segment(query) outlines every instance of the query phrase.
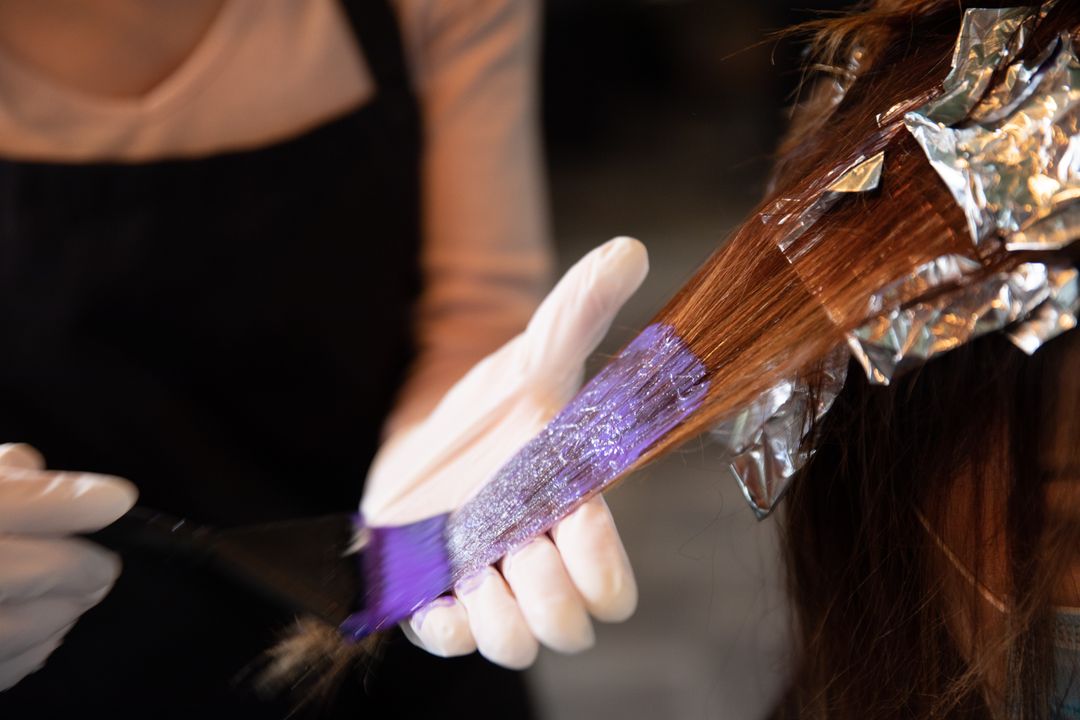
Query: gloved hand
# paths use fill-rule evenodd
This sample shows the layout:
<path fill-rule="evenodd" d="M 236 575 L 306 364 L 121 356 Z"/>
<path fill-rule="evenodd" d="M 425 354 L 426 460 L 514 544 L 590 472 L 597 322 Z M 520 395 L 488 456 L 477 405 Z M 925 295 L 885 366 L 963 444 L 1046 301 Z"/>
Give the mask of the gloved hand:
<path fill-rule="evenodd" d="M 644 279 L 649 266 L 644 245 L 630 238 L 617 238 L 592 251 L 569 271 L 539 307 L 524 332 L 478 364 L 453 387 L 425 420 L 389 439 L 377 455 L 368 478 L 360 510 L 371 525 L 397 525 L 449 511 L 462 505 L 575 394 L 583 379 L 584 362 L 605 335 L 616 313 Z M 453 595 L 438 599 L 401 625 L 412 643 L 440 656 L 457 656 L 478 650 L 491 661 L 517 670 L 533 663 L 540 643 L 562 652 L 578 652 L 592 645 L 594 637 L 589 615 L 608 623 L 627 619 L 636 607 L 637 591 L 629 561 L 604 500 L 598 496 L 556 525 L 551 532 L 510 553 L 498 565 L 458 584 Z"/>
<path fill-rule="evenodd" d="M 23 444 L 0 444 L 0 691 L 8 688 L 41 667 L 82 613 L 96 604 L 108 593 L 120 571 L 119 557 L 89 541 L 63 535 L 98 530 L 118 518 L 134 504 L 137 493 L 129 481 L 93 474 L 44 471 L 44 460 L 34 448 Z"/>

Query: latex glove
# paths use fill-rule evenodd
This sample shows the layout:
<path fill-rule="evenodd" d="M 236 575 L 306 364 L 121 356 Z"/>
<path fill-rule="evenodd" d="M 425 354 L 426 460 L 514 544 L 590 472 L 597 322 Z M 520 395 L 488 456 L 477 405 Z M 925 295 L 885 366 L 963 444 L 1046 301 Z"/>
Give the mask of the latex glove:
<path fill-rule="evenodd" d="M 27 444 L 0 444 L 0 690 L 7 689 L 42 666 L 80 616 L 107 595 L 121 569 L 119 557 L 93 543 L 64 535 L 98 530 L 121 516 L 134 504 L 137 493 L 133 485 L 122 479 L 92 474 L 45 471 L 42 456 Z"/>
<path fill-rule="evenodd" d="M 596 249 L 571 268 L 534 314 L 525 332 L 476 365 L 445 397 L 424 421 L 390 439 L 377 455 L 368 479 L 360 510 L 372 525 L 398 525 L 453 510 L 469 498 L 574 395 L 583 380 L 584 362 L 606 333 L 616 313 L 644 279 L 648 269 L 647 253 L 641 242 L 628 238 L 617 238 Z M 498 566 L 460 583 L 453 594 L 428 605 L 401 626 L 411 641 L 436 655 L 455 656 L 478 650 L 490 661 L 512 668 L 525 668 L 536 658 L 538 642 L 562 652 L 578 652 L 592 645 L 594 638 L 590 617 L 611 622 L 627 619 L 636 607 L 637 591 L 629 562 L 605 502 L 599 495 L 559 523 L 550 533 L 507 555 Z"/>

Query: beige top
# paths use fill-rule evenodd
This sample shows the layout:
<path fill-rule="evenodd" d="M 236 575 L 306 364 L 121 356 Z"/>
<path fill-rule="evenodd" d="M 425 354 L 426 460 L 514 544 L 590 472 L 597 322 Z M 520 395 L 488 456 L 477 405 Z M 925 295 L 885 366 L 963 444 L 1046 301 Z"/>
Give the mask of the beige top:
<path fill-rule="evenodd" d="M 394 0 L 422 113 L 425 141 L 422 180 L 424 235 L 421 263 L 426 282 L 415 326 L 422 351 L 392 422 L 406 422 L 426 412 L 455 378 L 522 328 L 548 279 L 551 262 L 537 125 L 538 8 L 534 0 Z M 365 103 L 377 90 L 338 0 L 226 0 L 201 41 L 175 71 L 144 95 L 134 98 L 95 96 L 64 85 L 0 47 L 0 156 L 76 163 L 105 160 L 139 162 L 171 157 L 191 157 L 270 144 L 299 134 Z"/>

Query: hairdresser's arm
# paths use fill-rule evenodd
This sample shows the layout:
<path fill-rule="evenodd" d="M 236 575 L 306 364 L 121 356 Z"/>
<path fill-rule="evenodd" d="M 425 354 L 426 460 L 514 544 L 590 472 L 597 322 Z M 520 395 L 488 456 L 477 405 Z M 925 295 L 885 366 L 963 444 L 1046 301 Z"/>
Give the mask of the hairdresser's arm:
<path fill-rule="evenodd" d="M 399 0 L 398 6 L 423 116 L 424 148 L 422 175 L 423 234 L 422 263 L 424 286 L 415 321 L 419 355 L 387 426 L 388 433 L 422 419 L 452 385 L 475 363 L 520 332 L 550 284 L 552 262 L 537 124 L 538 1 L 534 0 L 473 0 L 463 3 L 434 0 Z"/>
<path fill-rule="evenodd" d="M 43 458 L 33 449 L 23 444 L 0 445 L 0 691 L 8 688 L 41 667 L 82 613 L 96 604 L 107 594 L 121 569 L 118 556 L 90 542 L 66 535 L 100 529 L 117 519 L 135 503 L 136 489 L 125 480 L 92 474 L 45 471 Z"/>
<path fill-rule="evenodd" d="M 426 420 L 388 440 L 373 464 L 361 509 L 366 519 L 374 525 L 398 525 L 457 509 L 471 496 L 574 395 L 581 382 L 584 362 L 605 334 L 616 313 L 648 272 L 645 248 L 636 241 L 622 237 L 590 253 L 564 276 L 533 316 L 525 331 L 474 367 L 443 399 Z M 539 642 L 562 652 L 575 652 L 592 645 L 593 633 L 589 615 L 604 621 L 621 621 L 631 614 L 638 598 L 629 562 L 605 504 L 598 496 L 555 526 L 552 531 L 511 552 L 501 563 L 461 582 L 453 594 L 418 612 L 405 626 L 406 634 L 417 644 L 438 655 L 459 655 L 477 648 L 487 658 L 509 667 L 522 668 L 534 661 Z"/>
<path fill-rule="evenodd" d="M 378 464 L 384 470 L 369 478 L 364 508 L 374 515 L 418 482 L 414 452 L 400 450 L 409 438 L 434 447 L 447 440 L 448 428 L 414 432 L 447 390 L 472 366 L 523 329 L 550 280 L 551 258 L 538 136 L 537 77 L 540 8 L 535 0 L 479 0 L 467 3 L 402 0 L 399 5 L 423 113 L 426 140 L 423 179 L 425 289 L 417 316 L 418 359 L 387 426 L 388 441 Z M 560 525 L 553 533 L 522 550 L 504 570 L 506 580 L 494 570 L 464 602 L 453 598 L 414 619 L 405 630 L 413 642 L 439 655 L 458 655 L 478 649 L 491 660 L 518 668 L 535 658 L 537 641 L 570 652 L 591 645 L 589 614 L 608 621 L 628 617 L 636 602 L 636 589 L 626 556 L 605 503 L 599 498 Z M 451 478 L 454 462 L 444 463 L 434 480 L 441 488 L 426 487 L 418 513 L 431 514 L 454 507 L 474 489 L 493 461 L 508 455 L 538 428 L 537 421 L 559 406 L 581 377 L 580 362 L 566 391 L 561 389 L 529 417 L 507 419 L 488 441 L 493 444 L 480 465 L 473 463 L 464 482 Z M 453 431 L 469 428 L 470 416 L 456 417 Z M 470 411 L 484 405 L 484 397 L 469 398 Z"/>

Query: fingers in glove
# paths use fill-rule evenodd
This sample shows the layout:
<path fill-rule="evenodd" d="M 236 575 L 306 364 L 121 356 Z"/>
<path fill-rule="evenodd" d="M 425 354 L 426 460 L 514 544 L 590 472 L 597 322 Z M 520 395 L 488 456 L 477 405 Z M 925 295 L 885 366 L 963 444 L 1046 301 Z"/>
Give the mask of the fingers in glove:
<path fill-rule="evenodd" d="M 46 595 L 81 597 L 107 591 L 113 584 L 120 573 L 121 563 L 117 555 L 91 542 L 75 538 L 36 538 L 24 536 L 0 536 L 0 603 L 28 600 Z"/>
<path fill-rule="evenodd" d="M 502 576 L 493 568 L 489 567 L 458 584 L 455 593 L 468 615 L 470 628 L 479 652 L 490 661 L 511 669 L 524 669 L 533 663 L 538 653 L 538 643 L 528 628 L 515 599 Z"/>
<path fill-rule="evenodd" d="M 618 622 L 628 619 L 635 610 L 638 596 L 636 584 L 629 560 L 608 507 L 600 495 L 583 505 L 556 525 L 551 534 L 569 576 L 591 614 L 599 620 L 607 622 Z"/>
<path fill-rule="evenodd" d="M 133 506 L 137 495 L 135 487 L 128 481 L 115 477 L 86 473 L 42 471 L 22 468 L 0 467 L 0 533 L 25 534 L 62 534 L 95 531 L 113 522 Z"/>
<path fill-rule="evenodd" d="M 0 663 L 5 662 L 48 640 L 59 633 L 64 634 L 85 611 L 100 601 L 104 594 L 97 594 L 80 598 L 62 597 L 44 597 L 25 602 L 0 604 Z"/>
<path fill-rule="evenodd" d="M 3 691 L 15 685 L 25 677 L 42 668 L 47 659 L 62 642 L 64 633 L 58 633 L 53 637 L 9 659 L 0 661 L 0 691 Z"/>
<path fill-rule="evenodd" d="M 468 615 L 463 605 L 454 596 L 445 596 L 437 599 L 420 610 L 404 623 L 402 628 L 407 638 L 414 644 L 430 653 L 442 657 L 454 657 L 468 654 L 478 649 L 470 628 Z"/>
<path fill-rule="evenodd" d="M 648 256 L 643 244 L 632 238 L 618 237 L 590 252 L 567 272 L 537 310 L 528 325 L 522 349 L 526 354 L 524 366 L 560 380 L 565 376 L 576 378 L 582 365 L 603 338 L 620 308 L 638 288 L 648 272 Z"/>
<path fill-rule="evenodd" d="M 0 445 L 0 466 L 13 467 L 36 470 L 42 470 L 46 467 L 44 457 L 33 447 L 24 443 L 6 443 Z"/>
<path fill-rule="evenodd" d="M 548 537 L 540 536 L 505 557 L 502 562 L 502 572 L 516 599 L 526 624 L 539 642 L 559 652 L 572 653 L 583 651 L 594 644 L 595 638 L 591 622 L 581 597 L 573 585 L 556 548 Z"/>

